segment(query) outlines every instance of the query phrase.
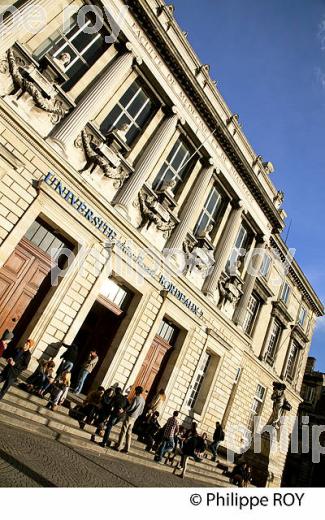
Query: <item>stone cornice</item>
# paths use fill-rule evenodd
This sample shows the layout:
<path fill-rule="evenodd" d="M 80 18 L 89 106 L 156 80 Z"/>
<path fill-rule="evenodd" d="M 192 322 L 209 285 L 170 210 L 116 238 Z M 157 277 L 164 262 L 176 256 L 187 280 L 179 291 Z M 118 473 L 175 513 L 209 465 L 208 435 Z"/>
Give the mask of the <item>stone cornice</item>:
<path fill-rule="evenodd" d="M 292 277 L 297 286 L 303 294 L 306 300 L 317 316 L 324 316 L 324 307 L 314 290 L 294 258 L 289 268 L 289 273 Z M 287 246 L 282 239 L 280 235 L 275 236 L 271 236 L 270 241 L 271 247 L 275 248 L 278 252 L 282 261 L 284 261 L 286 257 L 288 250 Z"/>
<path fill-rule="evenodd" d="M 202 88 L 198 83 L 184 61 L 177 58 L 177 51 L 166 33 L 158 23 L 155 15 L 152 11 L 148 9 L 144 0 L 126 0 L 138 22 L 156 46 L 168 66 L 211 131 L 215 131 L 215 137 L 233 165 L 241 176 L 254 198 L 262 209 L 272 225 L 274 231 L 283 229 L 284 225 L 278 211 L 274 206 L 266 191 L 257 178 L 255 173 L 229 131 L 226 125 L 205 93 Z"/>

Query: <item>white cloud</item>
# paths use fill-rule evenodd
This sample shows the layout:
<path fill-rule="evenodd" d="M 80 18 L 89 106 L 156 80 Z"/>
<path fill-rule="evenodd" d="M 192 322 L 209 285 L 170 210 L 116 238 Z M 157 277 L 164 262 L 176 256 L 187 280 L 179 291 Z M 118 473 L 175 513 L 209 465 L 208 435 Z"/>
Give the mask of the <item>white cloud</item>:
<path fill-rule="evenodd" d="M 319 67 L 318 66 L 315 70 L 316 77 L 318 82 L 320 83 L 323 88 L 325 88 L 325 71 L 323 70 Z"/>
<path fill-rule="evenodd" d="M 325 51 L 325 18 L 319 25 L 318 37 L 320 41 L 321 45 L 321 50 Z"/>
<path fill-rule="evenodd" d="M 325 333 L 325 316 L 321 316 L 323 317 L 318 318 L 316 322 L 316 325 L 315 330 L 320 331 L 324 331 Z"/>

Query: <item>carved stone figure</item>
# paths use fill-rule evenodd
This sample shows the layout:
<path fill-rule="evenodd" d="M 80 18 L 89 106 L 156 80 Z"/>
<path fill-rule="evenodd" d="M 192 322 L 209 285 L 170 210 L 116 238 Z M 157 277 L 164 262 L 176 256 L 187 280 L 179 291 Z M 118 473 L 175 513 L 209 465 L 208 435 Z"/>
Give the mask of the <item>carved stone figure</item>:
<path fill-rule="evenodd" d="M 211 241 L 211 238 L 210 233 L 212 232 L 213 228 L 213 224 L 209 224 L 206 228 L 207 229 L 202 230 L 197 236 L 198 239 L 204 239 L 210 241 Z"/>
<path fill-rule="evenodd" d="M 276 208 L 278 209 L 283 204 L 284 200 L 284 192 L 282 191 L 278 191 L 277 195 L 275 196 L 273 201 Z"/>
<path fill-rule="evenodd" d="M 175 227 L 176 223 L 171 219 L 169 214 L 167 210 L 163 208 L 159 202 L 156 199 L 154 195 L 151 195 L 145 192 L 145 190 L 141 190 L 138 197 L 140 210 L 142 217 L 142 221 L 139 227 L 139 229 L 143 228 L 146 224 L 148 228 L 151 223 L 155 224 L 158 230 L 163 231 L 164 238 L 168 238 L 171 232 Z"/>
<path fill-rule="evenodd" d="M 273 382 L 273 392 L 271 396 L 271 400 L 273 401 L 273 407 L 271 416 L 267 424 L 273 426 L 277 431 L 280 427 L 280 421 L 285 412 L 286 411 L 291 409 L 291 406 L 286 399 L 284 393 L 286 386 L 285 384 L 277 382 Z"/>
<path fill-rule="evenodd" d="M 174 194 L 173 190 L 175 187 L 177 183 L 178 182 L 174 179 L 170 179 L 164 183 L 159 191 L 163 192 L 173 198 L 174 198 Z"/>
<path fill-rule="evenodd" d="M 118 137 L 124 142 L 126 143 L 127 141 L 126 135 L 129 129 L 129 124 L 127 123 L 125 123 L 115 129 L 115 132 Z"/>
<path fill-rule="evenodd" d="M 107 157 L 102 153 L 98 145 L 94 142 L 93 142 L 92 138 L 85 129 L 81 132 L 82 143 L 87 160 L 86 166 L 84 167 L 83 171 L 91 167 L 91 172 L 97 165 L 104 173 L 105 177 L 116 180 L 115 187 L 118 188 L 122 186 L 125 180 L 129 177 L 129 173 L 127 172 L 120 166 L 117 167 L 111 163 Z"/>
<path fill-rule="evenodd" d="M 263 162 L 263 164 L 264 170 L 267 175 L 269 175 L 274 172 L 274 167 L 272 163 L 273 162 L 268 161 L 267 162 Z"/>
<path fill-rule="evenodd" d="M 46 95 L 31 75 L 31 72 L 28 67 L 19 63 L 12 49 L 9 49 L 8 54 L 8 58 L 9 72 L 12 78 L 14 86 L 14 94 L 20 91 L 22 94 L 27 93 L 31 96 L 36 107 L 52 114 L 51 120 L 53 124 L 59 122 L 61 118 L 67 114 L 68 110 L 63 106 L 63 102 L 59 100 L 54 96 Z"/>
<path fill-rule="evenodd" d="M 53 58 L 53 61 L 64 71 L 66 68 L 71 62 L 71 55 L 67 52 L 65 52 L 61 54 L 59 55 L 61 56 Z"/>

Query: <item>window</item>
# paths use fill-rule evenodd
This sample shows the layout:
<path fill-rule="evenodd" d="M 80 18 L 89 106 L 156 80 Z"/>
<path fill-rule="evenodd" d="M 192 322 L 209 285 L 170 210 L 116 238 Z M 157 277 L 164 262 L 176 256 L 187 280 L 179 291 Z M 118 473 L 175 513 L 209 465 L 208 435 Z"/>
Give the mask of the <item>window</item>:
<path fill-rule="evenodd" d="M 282 328 L 279 322 L 278 321 L 274 321 L 271 331 L 267 348 L 265 358 L 268 364 L 273 365 L 275 358 L 275 356 L 280 337 L 281 336 Z"/>
<path fill-rule="evenodd" d="M 243 329 L 246 333 L 250 335 L 252 333 L 253 327 L 257 317 L 258 311 L 260 306 L 260 302 L 258 298 L 254 295 L 251 295 L 248 305 L 245 317 L 243 324 Z"/>
<path fill-rule="evenodd" d="M 194 234 L 198 235 L 205 230 L 211 225 L 214 227 L 216 223 L 217 216 L 222 202 L 222 199 L 220 194 L 215 187 L 213 187 L 204 205 L 204 207 L 196 225 L 194 230 Z"/>
<path fill-rule="evenodd" d="M 47 54 L 51 56 L 54 60 L 59 59 L 66 53 L 68 60 L 64 66 L 64 72 L 70 78 L 64 85 L 64 90 L 69 90 L 101 55 L 105 51 L 108 46 L 105 41 L 105 37 L 109 34 L 104 27 L 99 31 L 94 31 L 95 15 L 90 12 L 83 18 L 84 24 L 80 26 L 77 13 L 67 22 L 65 28 L 56 31 L 35 51 L 34 56 L 37 60 L 41 59 Z"/>
<path fill-rule="evenodd" d="M 129 294 L 126 290 L 111 279 L 106 279 L 102 285 L 100 291 L 100 295 L 109 300 L 120 308 L 123 308 L 128 298 Z"/>
<path fill-rule="evenodd" d="M 234 269 L 236 265 L 237 260 L 240 258 L 240 250 L 246 248 L 248 243 L 249 237 L 249 235 L 247 229 L 242 225 L 241 225 L 231 254 L 229 259 L 228 262 L 226 270 L 230 271 L 231 268 Z"/>
<path fill-rule="evenodd" d="M 269 273 L 271 265 L 271 257 L 267 254 L 265 253 L 264 255 L 262 264 L 260 270 L 260 275 L 266 278 Z"/>
<path fill-rule="evenodd" d="M 157 332 L 158 337 L 159 336 L 171 345 L 175 345 L 179 330 L 173 323 L 165 319 L 163 319 L 161 323 Z"/>
<path fill-rule="evenodd" d="M 292 382 L 294 377 L 298 358 L 299 352 L 299 346 L 297 342 L 293 341 L 291 345 L 286 368 L 285 377 L 289 382 Z"/>
<path fill-rule="evenodd" d="M 130 145 L 136 138 L 154 114 L 156 106 L 155 101 L 150 96 L 140 79 L 136 79 L 122 96 L 119 101 L 103 122 L 101 126 L 101 131 L 105 134 L 110 131 L 117 128 L 120 129 L 123 125 L 127 125 L 128 129 L 125 135 L 127 144 Z"/>
<path fill-rule="evenodd" d="M 182 183 L 191 169 L 192 163 L 189 159 L 191 158 L 192 151 L 188 144 L 180 137 L 176 142 L 153 183 L 153 187 L 155 190 L 159 190 L 163 184 L 171 180 L 175 180 L 176 184 L 173 189 L 174 193 Z"/>
<path fill-rule="evenodd" d="M 209 366 L 211 358 L 210 354 L 206 352 L 205 352 L 200 362 L 199 369 L 196 376 L 195 381 L 192 388 L 188 402 L 188 407 L 193 408 L 194 407 L 200 391 L 204 378 Z"/>
<path fill-rule="evenodd" d="M 30 227 L 24 237 L 31 242 L 53 258 L 57 257 L 58 254 L 66 245 L 61 239 L 54 235 L 52 231 L 49 231 L 45 224 L 40 221 L 35 221 Z"/>
<path fill-rule="evenodd" d="M 307 309 L 305 307 L 301 307 L 299 313 L 298 320 L 298 324 L 302 327 L 304 327 L 305 322 L 307 314 Z"/>
<path fill-rule="evenodd" d="M 250 416 L 248 424 L 248 429 L 253 432 L 255 421 L 255 417 L 260 417 L 264 400 L 266 391 L 266 388 L 259 384 L 257 386 L 255 395 L 252 403 Z"/>
<path fill-rule="evenodd" d="M 289 284 L 286 282 L 285 281 L 282 287 L 280 298 L 285 304 L 288 304 L 290 294 L 291 290 Z"/>

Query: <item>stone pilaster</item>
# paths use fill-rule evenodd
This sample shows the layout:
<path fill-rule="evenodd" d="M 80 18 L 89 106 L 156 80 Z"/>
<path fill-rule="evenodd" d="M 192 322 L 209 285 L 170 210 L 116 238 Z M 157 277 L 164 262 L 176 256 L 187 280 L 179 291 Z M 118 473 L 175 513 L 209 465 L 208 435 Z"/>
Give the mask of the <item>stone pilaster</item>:
<path fill-rule="evenodd" d="M 235 314 L 233 320 L 237 325 L 242 326 L 244 321 L 249 301 L 253 291 L 256 279 L 259 274 L 260 269 L 262 265 L 265 248 L 266 244 L 264 236 L 263 239 L 257 243 L 257 245 L 252 254 L 244 283 L 243 290 L 243 294 L 236 309 Z"/>
<path fill-rule="evenodd" d="M 128 208 L 135 198 L 157 163 L 162 153 L 171 139 L 176 129 L 179 117 L 176 108 L 173 107 L 171 115 L 164 119 L 156 132 L 142 154 L 138 162 L 135 166 L 135 170 L 131 177 L 125 184 L 114 200 L 114 204 L 118 209 L 122 209 L 122 211 L 128 213 Z"/>
<path fill-rule="evenodd" d="M 209 159 L 209 164 L 199 172 L 198 177 L 190 194 L 180 215 L 180 222 L 173 233 L 167 245 L 168 248 L 181 249 L 184 241 L 188 232 L 192 231 L 197 219 L 196 209 L 200 207 L 204 203 L 203 198 L 208 187 L 213 174 L 214 168 L 212 159 Z"/>
<path fill-rule="evenodd" d="M 134 59 L 131 46 L 128 42 L 126 45 L 127 51 L 121 55 L 111 64 L 106 69 L 99 77 L 90 89 L 86 93 L 74 109 L 51 134 L 50 140 L 60 145 L 64 150 L 69 145 L 74 142 L 89 121 L 96 117 L 96 116 L 109 100 L 114 91 L 123 81 L 126 76 L 130 73 Z"/>
<path fill-rule="evenodd" d="M 39 12 L 39 21 L 36 27 L 37 32 L 43 29 L 51 19 L 53 12 L 58 11 L 58 2 L 51 0 L 27 0 L 18 8 L 14 5 L 8 9 L 8 14 L 0 25 L 0 56 L 3 56 L 10 47 L 18 40 L 22 40 L 27 34 L 32 34 L 33 24 L 33 20 L 35 20 L 35 14 Z M 43 14 L 44 16 L 44 20 L 40 19 Z"/>
<path fill-rule="evenodd" d="M 234 205 L 230 214 L 215 254 L 215 263 L 211 274 L 207 279 L 203 288 L 204 293 L 212 298 L 217 287 L 222 272 L 225 268 L 227 261 L 230 256 L 242 221 L 242 217 L 244 210 L 244 206 L 241 200 Z"/>

